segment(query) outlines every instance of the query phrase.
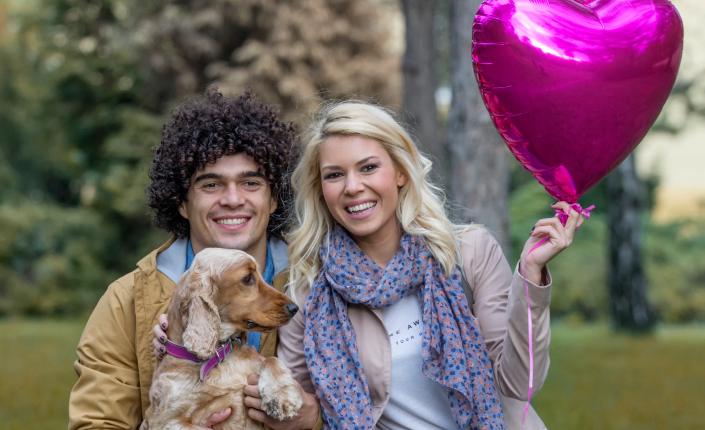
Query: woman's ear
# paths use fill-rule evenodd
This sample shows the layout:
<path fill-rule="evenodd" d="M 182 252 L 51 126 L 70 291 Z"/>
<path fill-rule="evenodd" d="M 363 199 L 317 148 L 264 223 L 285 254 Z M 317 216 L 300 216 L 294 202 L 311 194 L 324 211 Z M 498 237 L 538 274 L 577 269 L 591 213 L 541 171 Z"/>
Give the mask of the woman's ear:
<path fill-rule="evenodd" d="M 397 169 L 397 175 L 396 181 L 398 188 L 400 188 L 407 184 L 408 179 L 405 173 L 403 172 L 399 169 Z"/>

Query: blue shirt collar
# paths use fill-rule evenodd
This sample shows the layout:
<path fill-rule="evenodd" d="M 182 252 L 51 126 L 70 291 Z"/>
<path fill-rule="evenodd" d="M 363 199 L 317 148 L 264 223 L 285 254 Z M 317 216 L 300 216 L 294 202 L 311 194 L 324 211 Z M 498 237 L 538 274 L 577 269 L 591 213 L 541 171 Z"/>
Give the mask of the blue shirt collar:
<path fill-rule="evenodd" d="M 266 248 L 266 258 L 265 267 L 263 273 L 263 277 L 266 282 L 271 285 L 272 284 L 275 273 L 274 263 L 269 241 L 267 241 Z M 195 255 L 190 238 L 187 243 L 186 250 L 186 258 L 184 271 L 188 270 L 191 266 Z"/>
<path fill-rule="evenodd" d="M 191 241 L 188 238 L 186 249 L 186 259 L 185 263 L 184 272 L 188 270 L 191 267 L 195 254 L 193 250 Z"/>

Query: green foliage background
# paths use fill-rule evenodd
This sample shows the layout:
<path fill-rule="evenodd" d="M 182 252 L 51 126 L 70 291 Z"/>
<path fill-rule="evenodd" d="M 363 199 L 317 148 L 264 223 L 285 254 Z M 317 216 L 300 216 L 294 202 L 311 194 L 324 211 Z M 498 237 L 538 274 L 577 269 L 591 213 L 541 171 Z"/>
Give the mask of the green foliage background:
<path fill-rule="evenodd" d="M 398 98 L 399 60 L 380 47 L 380 33 L 350 31 L 357 26 L 374 29 L 386 20 L 372 14 L 383 0 L 370 7 L 371 0 L 302 0 L 303 15 L 279 6 L 276 0 L 239 2 L 235 11 L 227 0 L 182 2 L 121 0 L 0 0 L 0 184 L 0 315 L 72 315 L 89 311 L 110 281 L 130 269 L 141 256 L 167 238 L 151 226 L 144 193 L 152 149 L 158 142 L 161 125 L 173 106 L 187 96 L 197 94 L 213 82 L 237 92 L 252 85 L 263 98 L 282 107 L 284 116 L 294 119 L 305 117 L 307 109 L 323 97 L 368 96 L 392 106 Z M 657 225 L 644 213 L 646 257 L 652 305 L 666 322 L 705 321 L 705 219 L 692 219 Z M 607 317 L 605 207 L 604 194 L 599 186 L 582 200 L 598 204 L 594 216 L 582 227 L 575 245 L 552 265 L 557 289 L 552 308 L 555 317 L 573 320 L 592 320 Z M 514 259 L 536 218 L 550 215 L 548 195 L 519 167 L 512 178 L 511 218 Z M 307 19 L 330 23 L 326 31 L 312 31 Z M 285 38 L 298 34 L 304 45 L 298 46 Z M 279 21 L 254 25 L 266 19 Z"/>

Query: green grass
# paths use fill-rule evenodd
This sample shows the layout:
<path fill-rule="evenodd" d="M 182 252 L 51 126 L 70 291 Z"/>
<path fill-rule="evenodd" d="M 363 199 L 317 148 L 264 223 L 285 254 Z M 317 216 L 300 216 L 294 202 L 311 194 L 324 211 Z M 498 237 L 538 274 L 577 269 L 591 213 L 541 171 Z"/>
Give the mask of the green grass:
<path fill-rule="evenodd" d="M 662 429 L 686 430 L 705 428 L 705 359 L 705 327 L 672 327 L 658 330 L 654 336 L 632 337 L 612 334 L 605 326 L 574 326 L 559 324 L 553 328 L 552 363 L 547 383 L 534 400 L 534 405 L 551 430 L 576 429 L 639 430 Z M 0 380 L 0 428 L 8 430 L 66 429 L 68 394 L 75 378 L 72 366 L 75 347 L 84 322 L 12 320 L 0 322 L 0 340 L 3 352 Z"/>
<path fill-rule="evenodd" d="M 75 374 L 72 367 L 75 347 L 80 336 L 84 322 L 52 320 L 33 321 L 29 320 L 0 320 L 0 345 L 2 345 L 2 362 L 0 372 L 0 428 L 7 430 L 34 430 L 65 429 L 67 425 L 67 416 L 68 395 L 75 379 Z"/>
<path fill-rule="evenodd" d="M 668 429 L 681 430 L 705 428 L 705 360 L 705 327 L 671 327 L 658 330 L 653 336 L 637 337 L 616 335 L 603 326 L 579 326 L 557 325 L 553 330 L 551 355 L 552 361 L 547 382 L 533 403 L 549 429 L 611 429 L 615 430 L 648 429 Z"/>

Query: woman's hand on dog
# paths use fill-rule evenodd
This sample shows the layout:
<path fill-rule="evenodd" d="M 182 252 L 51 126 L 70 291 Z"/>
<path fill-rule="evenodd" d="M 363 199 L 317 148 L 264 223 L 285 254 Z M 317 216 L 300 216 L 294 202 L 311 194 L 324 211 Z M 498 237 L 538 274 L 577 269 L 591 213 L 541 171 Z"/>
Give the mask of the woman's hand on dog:
<path fill-rule="evenodd" d="M 160 314 L 159 319 L 159 323 L 153 326 L 153 330 L 154 336 L 153 340 L 154 354 L 158 361 L 161 361 L 166 353 L 166 349 L 165 345 L 167 338 L 166 332 L 168 328 L 167 314 Z"/>
<path fill-rule="evenodd" d="M 257 375 L 250 375 L 244 390 L 245 396 L 244 403 L 247 408 L 247 414 L 252 420 L 263 423 L 266 426 L 274 430 L 291 430 L 310 429 L 314 427 L 318 419 L 319 413 L 319 406 L 317 398 L 312 394 L 306 392 L 297 384 L 303 399 L 303 405 L 296 417 L 282 421 L 269 417 L 262 409 L 262 402 L 258 386 L 259 378 Z"/>
<path fill-rule="evenodd" d="M 165 344 L 167 339 L 166 331 L 168 327 L 167 315 L 162 313 L 159 317 L 159 323 L 153 327 L 154 339 L 153 338 L 154 353 L 159 362 L 163 358 L 166 352 Z M 207 427 L 201 427 L 205 430 L 210 429 L 215 425 L 220 423 L 228 419 L 232 412 L 231 408 L 227 408 L 215 413 L 210 416 L 205 425 Z"/>

